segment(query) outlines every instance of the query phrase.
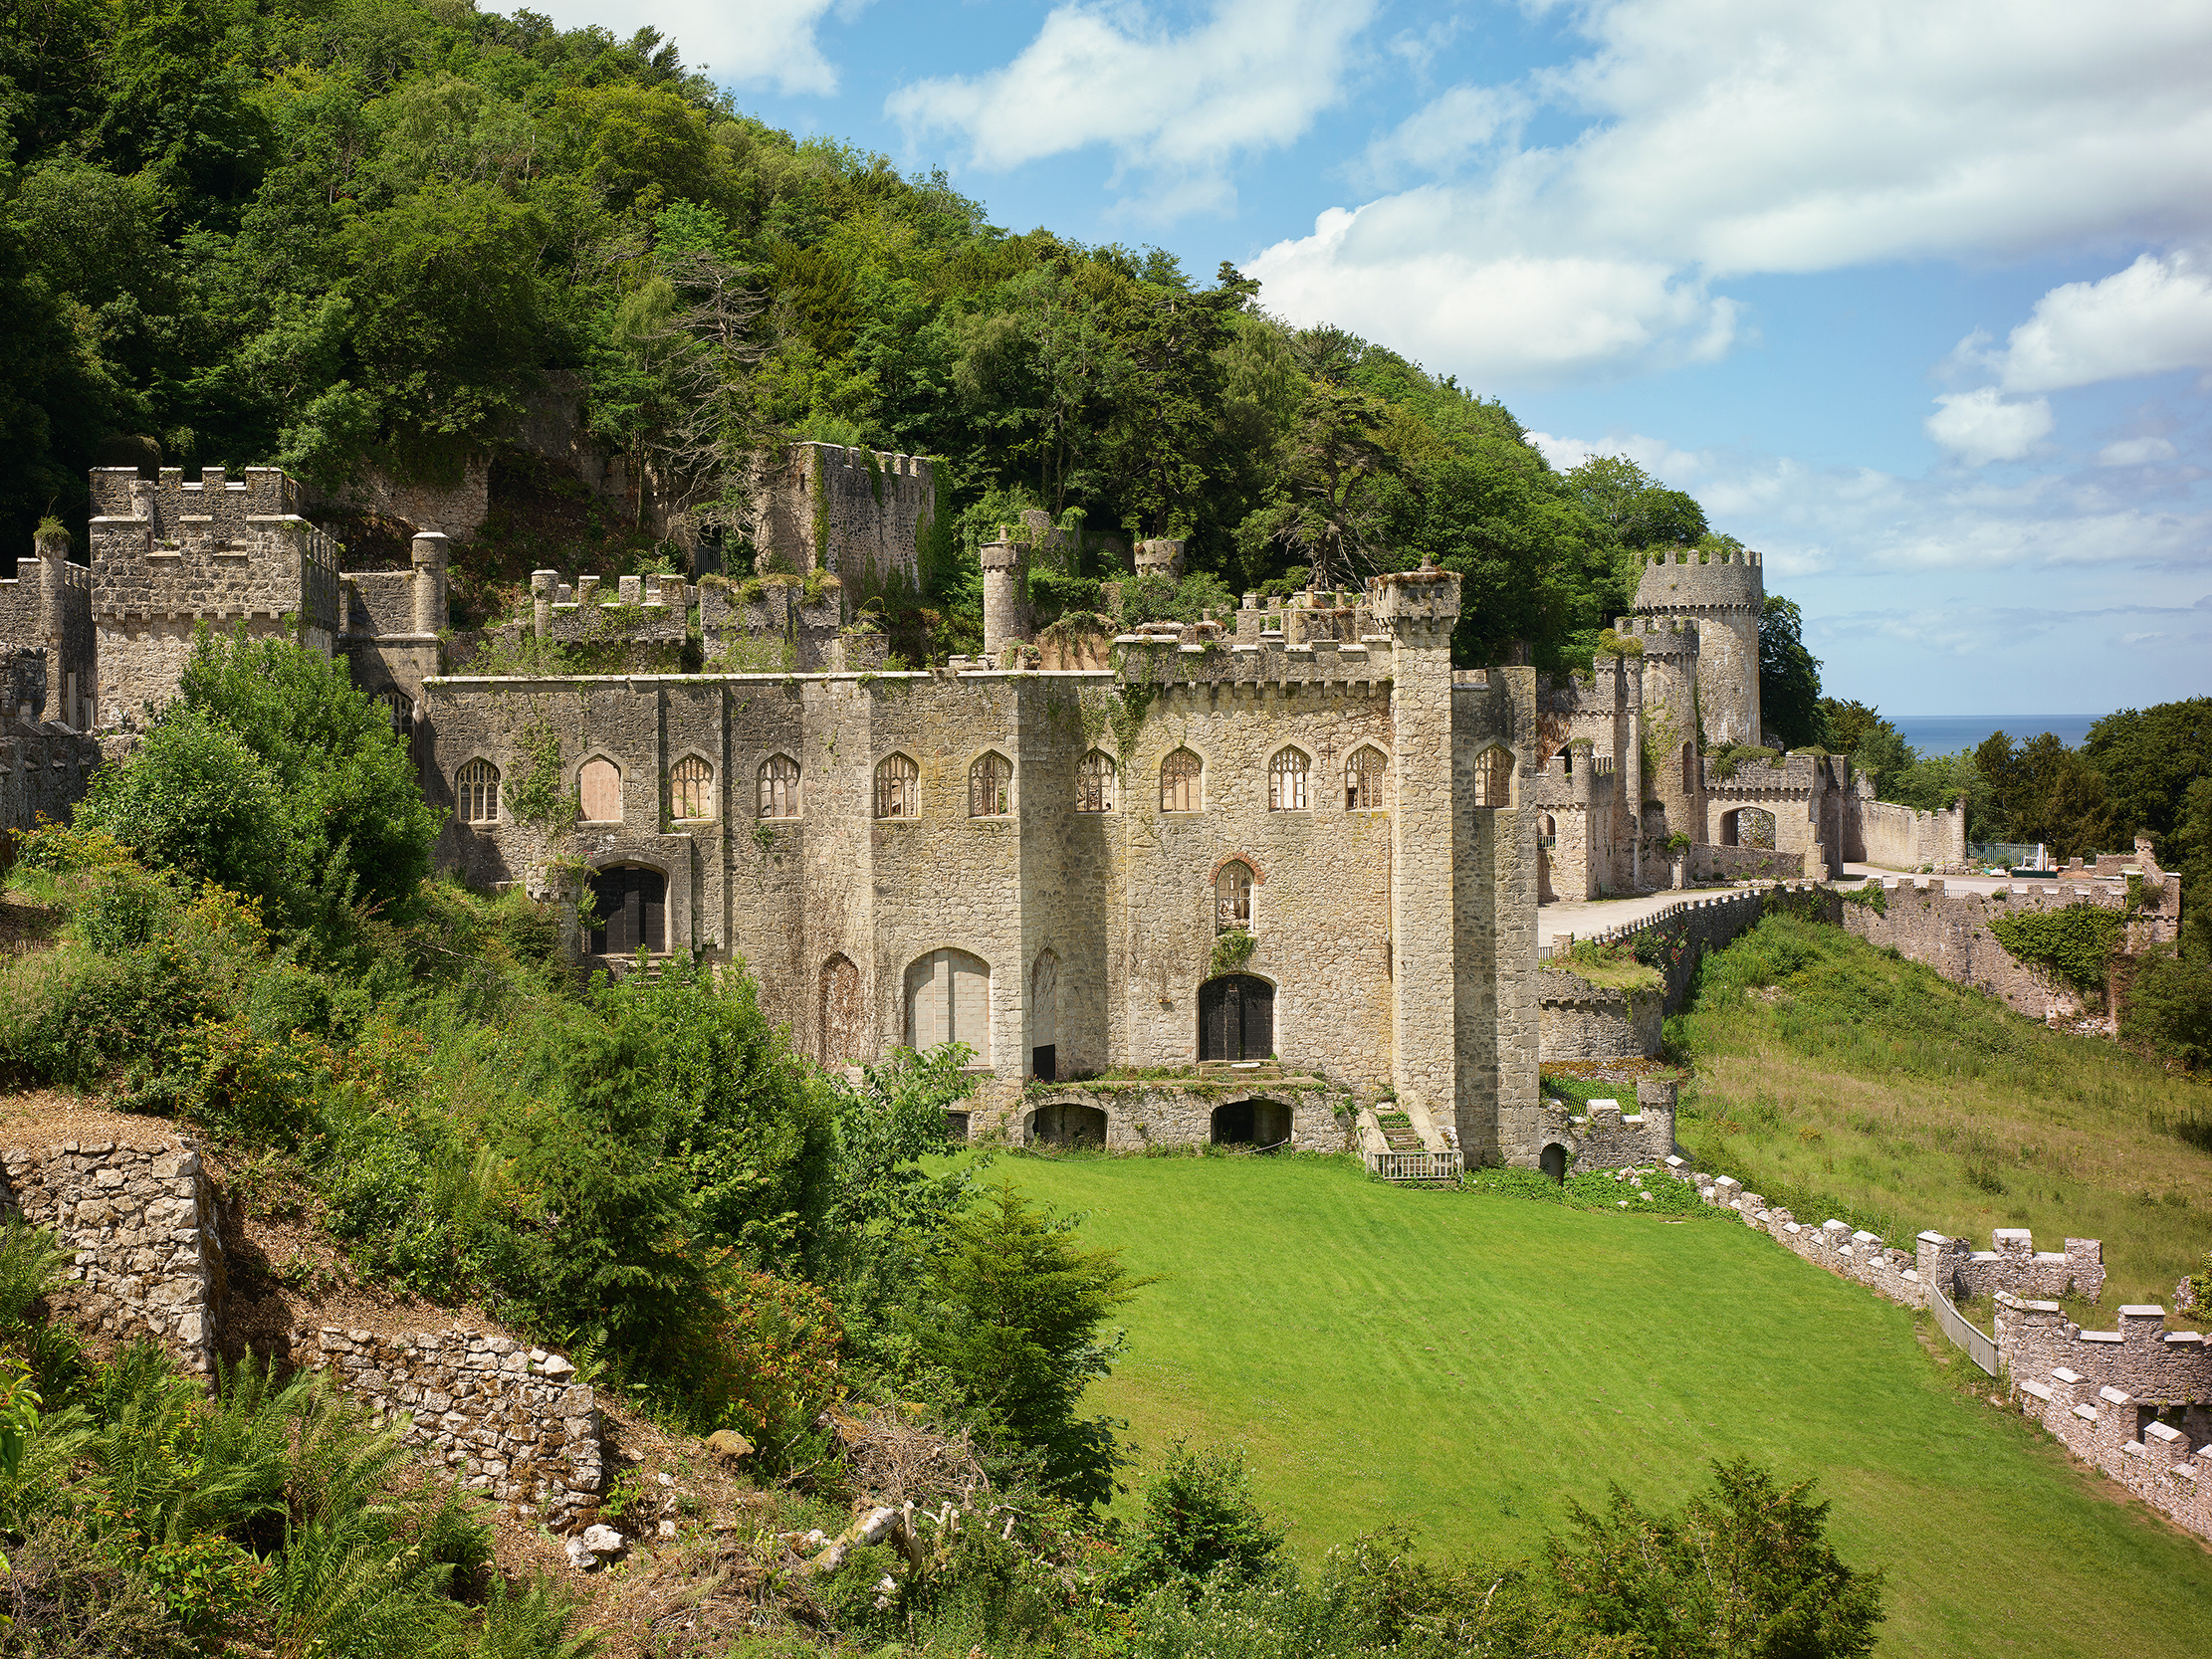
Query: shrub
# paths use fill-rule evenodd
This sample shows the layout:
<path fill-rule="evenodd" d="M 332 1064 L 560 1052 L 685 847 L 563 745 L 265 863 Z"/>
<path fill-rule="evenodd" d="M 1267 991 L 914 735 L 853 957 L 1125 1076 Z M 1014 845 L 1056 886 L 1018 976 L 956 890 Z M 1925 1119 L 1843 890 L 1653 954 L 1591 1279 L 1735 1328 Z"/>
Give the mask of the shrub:
<path fill-rule="evenodd" d="M 2152 950 L 2140 962 L 2121 1009 L 2121 1034 L 2126 1040 L 2194 1071 L 2212 1067 L 2212 957 L 2179 952 L 2168 946 Z"/>
<path fill-rule="evenodd" d="M 1127 1544 L 1116 1575 L 1121 1592 L 1140 1594 L 1178 1578 L 1197 1580 L 1218 1571 L 1244 1579 L 1264 1577 L 1277 1568 L 1283 1537 L 1281 1529 L 1271 1526 L 1252 1496 L 1249 1473 L 1238 1450 L 1192 1450 L 1179 1440 L 1170 1446 L 1160 1473 L 1147 1488 L 1143 1516 Z"/>

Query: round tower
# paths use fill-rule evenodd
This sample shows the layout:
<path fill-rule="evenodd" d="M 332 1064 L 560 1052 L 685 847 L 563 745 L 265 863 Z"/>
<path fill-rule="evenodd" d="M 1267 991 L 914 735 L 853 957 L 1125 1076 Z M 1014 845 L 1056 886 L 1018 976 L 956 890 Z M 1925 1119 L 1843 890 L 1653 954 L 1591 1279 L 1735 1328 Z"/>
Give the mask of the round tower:
<path fill-rule="evenodd" d="M 1762 729 L 1759 683 L 1759 621 L 1764 599 L 1761 554 L 1747 550 L 1702 554 L 1674 548 L 1659 553 L 1642 570 L 1634 607 L 1640 615 L 1690 620 L 1698 625 L 1697 683 L 1704 735 L 1709 745 L 1759 743 Z"/>
<path fill-rule="evenodd" d="M 1023 638 L 1022 574 L 1029 546 L 1017 540 L 1014 526 L 1001 526 L 998 540 L 982 546 L 979 553 L 983 574 L 984 600 L 984 656 L 995 664 L 1004 645 Z"/>

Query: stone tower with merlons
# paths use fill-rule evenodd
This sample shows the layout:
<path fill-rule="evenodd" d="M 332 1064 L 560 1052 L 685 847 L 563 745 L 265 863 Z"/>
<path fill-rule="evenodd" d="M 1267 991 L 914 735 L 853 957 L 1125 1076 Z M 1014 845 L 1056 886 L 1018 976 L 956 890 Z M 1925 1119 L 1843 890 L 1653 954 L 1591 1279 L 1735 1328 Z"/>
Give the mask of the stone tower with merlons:
<path fill-rule="evenodd" d="M 1764 600 L 1761 554 L 1737 547 L 1709 553 L 1675 547 L 1656 553 L 1641 573 L 1634 607 L 1640 614 L 1692 621 L 1697 624 L 1696 688 L 1699 720 L 1707 746 L 1759 743 L 1762 730 L 1759 677 L 1759 623 Z"/>

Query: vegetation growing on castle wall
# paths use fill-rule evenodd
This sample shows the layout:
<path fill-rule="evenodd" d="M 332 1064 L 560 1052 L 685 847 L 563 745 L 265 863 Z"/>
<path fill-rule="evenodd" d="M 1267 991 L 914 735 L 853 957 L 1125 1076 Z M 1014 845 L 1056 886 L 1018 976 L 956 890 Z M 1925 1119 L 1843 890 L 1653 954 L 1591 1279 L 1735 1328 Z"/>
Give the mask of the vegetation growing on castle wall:
<path fill-rule="evenodd" d="M 1993 934 L 2015 958 L 2039 967 L 2093 1000 L 2101 1000 L 2113 952 L 2125 933 L 2127 912 L 2084 903 L 2055 910 L 2028 911 L 1994 918 L 1989 926 Z"/>

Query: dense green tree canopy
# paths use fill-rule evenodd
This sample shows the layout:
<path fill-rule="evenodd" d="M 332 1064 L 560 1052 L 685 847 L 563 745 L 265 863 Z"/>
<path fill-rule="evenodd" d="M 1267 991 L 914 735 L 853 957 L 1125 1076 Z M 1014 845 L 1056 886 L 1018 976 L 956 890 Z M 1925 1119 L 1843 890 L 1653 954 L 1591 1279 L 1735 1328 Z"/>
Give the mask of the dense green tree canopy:
<path fill-rule="evenodd" d="M 20 543 L 45 511 L 82 522 L 86 468 L 98 461 L 282 465 L 326 487 L 369 465 L 435 482 L 501 450 L 551 376 L 579 377 L 589 434 L 712 520 L 743 528 L 744 468 L 762 442 L 794 433 L 944 458 L 955 510 L 1034 506 L 1097 532 L 1187 537 L 1191 565 L 1232 591 L 1318 579 L 1341 585 L 1430 556 L 1465 577 L 1459 658 L 1573 666 L 1632 599 L 1636 551 L 1707 537 L 1699 505 L 1616 456 L 1557 473 L 1503 406 L 1337 328 L 1289 328 L 1230 265 L 1196 280 L 1171 255 L 1000 229 L 937 175 L 904 177 L 883 158 L 748 118 L 651 29 L 627 38 L 430 0 L 16 0 L 0 42 L 0 299 L 13 325 L 0 345 L 0 545 Z M 976 582 L 957 546 L 925 572 L 941 651 L 973 623 Z M 1071 581 L 1111 573 L 1079 556 Z"/>

